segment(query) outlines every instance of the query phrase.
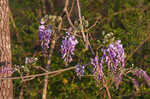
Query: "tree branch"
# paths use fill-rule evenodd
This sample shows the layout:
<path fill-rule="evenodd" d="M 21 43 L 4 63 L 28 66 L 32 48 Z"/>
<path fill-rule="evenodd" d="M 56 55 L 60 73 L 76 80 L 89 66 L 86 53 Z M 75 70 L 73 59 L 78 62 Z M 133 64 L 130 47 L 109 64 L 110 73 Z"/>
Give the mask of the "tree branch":
<path fill-rule="evenodd" d="M 71 20 L 70 17 L 69 13 L 67 9 L 68 8 L 69 0 L 66 0 L 65 4 L 64 11 L 66 14 L 67 18 L 69 22 L 69 23 L 73 29 L 76 29 Z"/>

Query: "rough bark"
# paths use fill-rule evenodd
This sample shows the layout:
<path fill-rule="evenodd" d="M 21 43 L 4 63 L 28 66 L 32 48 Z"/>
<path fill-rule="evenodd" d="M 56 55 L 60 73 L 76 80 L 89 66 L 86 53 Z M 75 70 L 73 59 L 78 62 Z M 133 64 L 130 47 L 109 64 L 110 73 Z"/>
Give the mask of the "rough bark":
<path fill-rule="evenodd" d="M 9 13 L 8 0 L 0 0 L 0 77 L 6 77 L 11 76 L 11 74 L 8 70 L 8 72 L 3 70 L 6 68 L 10 68 L 11 64 L 11 49 L 10 38 L 9 23 Z M 0 99 L 13 99 L 13 90 L 12 81 L 10 80 L 0 80 Z"/>

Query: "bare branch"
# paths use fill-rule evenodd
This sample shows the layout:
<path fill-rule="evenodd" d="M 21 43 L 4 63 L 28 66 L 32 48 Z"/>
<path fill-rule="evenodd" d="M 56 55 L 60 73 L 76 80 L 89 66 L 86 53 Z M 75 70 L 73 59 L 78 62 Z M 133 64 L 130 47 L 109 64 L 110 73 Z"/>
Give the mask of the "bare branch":
<path fill-rule="evenodd" d="M 89 27 L 89 28 L 84 31 L 87 32 L 94 27 L 95 27 L 101 18 L 101 16 L 97 17 L 97 18 L 94 24 Z"/>
<path fill-rule="evenodd" d="M 141 42 L 135 50 L 134 49 L 132 53 L 131 51 L 131 54 L 127 57 L 126 61 L 130 59 L 137 51 L 137 50 L 141 48 L 145 42 L 147 42 L 150 38 L 150 33 L 145 40 Z"/>
<path fill-rule="evenodd" d="M 68 7 L 69 0 L 66 0 L 65 4 L 64 11 L 65 12 L 70 25 L 71 25 L 72 28 L 75 29 L 75 27 L 72 22 L 70 18 L 70 16 L 67 9 Z"/>
<path fill-rule="evenodd" d="M 75 2 L 75 0 L 73 0 L 71 6 L 71 8 L 69 12 L 69 15 L 70 17 L 73 10 Z"/>
<path fill-rule="evenodd" d="M 71 70 L 75 69 L 75 66 L 71 67 L 65 69 L 62 69 L 50 72 L 43 73 L 32 75 L 25 76 L 19 77 L 0 77 L 1 80 L 8 79 L 14 80 L 19 79 L 24 79 L 28 78 L 37 77 L 48 75 L 54 74 L 60 72 L 60 73 Z"/>
<path fill-rule="evenodd" d="M 110 18 L 110 16 L 108 17 L 104 17 L 103 20 L 110 20 L 112 16 L 114 16 L 125 13 L 130 11 L 134 11 L 138 9 L 136 8 L 128 8 L 123 10 L 113 13 Z M 94 27 L 99 23 L 99 24 L 103 21 L 99 21 L 101 18 L 101 16 L 98 16 L 96 20 L 93 25 L 92 25 L 87 29 L 84 31 L 87 32 Z M 149 8 L 148 6 L 144 6 L 142 10 L 145 10 Z M 141 9 L 140 8 L 140 10 L 141 10 Z"/>
<path fill-rule="evenodd" d="M 88 50 L 88 41 L 86 40 L 86 36 L 85 36 L 83 24 L 81 15 L 81 11 L 80 7 L 79 0 L 77 0 L 77 4 L 78 10 L 79 19 L 81 27 L 81 31 L 85 45 L 85 49 Z"/>

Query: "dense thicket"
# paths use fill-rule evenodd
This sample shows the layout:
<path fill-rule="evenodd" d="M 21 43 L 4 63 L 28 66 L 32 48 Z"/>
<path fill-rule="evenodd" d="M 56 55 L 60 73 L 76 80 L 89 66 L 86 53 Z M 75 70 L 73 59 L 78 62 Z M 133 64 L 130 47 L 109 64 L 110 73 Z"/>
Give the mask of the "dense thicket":
<path fill-rule="evenodd" d="M 92 28 L 88 31 L 93 50 L 95 51 L 102 46 L 103 37 L 102 32 L 108 33 L 113 32 L 116 38 L 121 40 L 125 50 L 127 62 L 126 63 L 126 67 L 139 67 L 145 70 L 150 76 L 150 42 L 149 38 L 147 38 L 150 34 L 150 0 L 80 0 L 82 16 L 89 21 L 89 27 L 94 24 L 96 20 L 98 20 L 97 24 Z M 70 27 L 66 17 L 63 12 L 65 0 L 44 0 L 46 1 L 45 5 L 42 2 L 42 0 L 9 0 L 10 8 L 11 12 L 10 19 L 10 23 L 12 43 L 12 50 L 13 64 L 24 65 L 25 58 L 30 56 L 39 58 L 37 65 L 44 65 L 46 61 L 43 57 L 41 53 L 41 49 L 39 40 L 38 35 L 38 28 L 40 24 L 40 20 L 45 14 L 51 15 L 64 16 L 63 20 L 63 24 L 65 24 L 66 28 Z M 82 79 L 78 78 L 73 70 L 71 70 L 60 74 L 54 77 L 50 77 L 49 80 L 47 94 L 48 99 L 50 98 L 59 99 L 63 98 L 68 99 L 85 99 L 83 98 L 92 99 L 96 99 L 102 97 L 105 93 L 104 89 L 100 89 L 95 83 L 94 79 L 91 77 L 83 77 Z M 140 92 L 136 93 L 134 86 L 126 77 L 118 90 L 114 86 L 110 90 L 113 99 L 124 97 L 137 97 L 137 99 L 146 99 L 150 98 L 150 89 L 143 82 L 143 80 L 139 79 L 140 87 Z M 43 81 L 44 77 L 39 77 L 35 79 L 21 84 L 21 80 L 14 80 L 14 91 L 15 97 L 19 96 L 21 90 L 23 91 L 23 95 L 25 99 L 40 99 L 42 95 Z M 50 67 L 51 71 L 59 69 L 66 68 L 64 63 L 61 57 L 60 44 L 61 46 L 61 38 L 55 43 L 57 44 L 52 57 L 52 63 Z M 70 67 L 76 65 L 78 61 L 82 61 L 82 63 L 87 63 L 90 61 L 90 57 L 94 57 L 93 56 L 90 51 L 85 51 L 81 49 L 85 47 L 81 42 L 77 47 L 74 58 L 75 60 L 69 65 Z M 77 6 L 75 0 L 70 0 L 69 9 L 70 11 L 72 2 L 74 2 L 74 7 L 71 16 L 71 20 L 74 21 L 78 19 Z M 43 71 L 33 69 L 32 71 L 30 68 L 30 74 L 35 74 Z M 92 72 L 87 70 L 85 74 Z M 20 74 L 14 73 L 15 77 Z M 60 32 L 65 33 L 65 30 Z M 98 54 L 101 54 L 100 50 Z M 45 10 L 43 6 L 46 8 Z"/>

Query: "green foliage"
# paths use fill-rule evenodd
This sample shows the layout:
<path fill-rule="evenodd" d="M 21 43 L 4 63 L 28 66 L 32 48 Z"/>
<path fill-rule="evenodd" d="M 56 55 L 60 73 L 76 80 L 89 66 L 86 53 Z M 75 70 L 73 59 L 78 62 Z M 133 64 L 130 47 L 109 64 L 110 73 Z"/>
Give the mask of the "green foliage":
<path fill-rule="evenodd" d="M 90 42 L 94 51 L 97 51 L 97 49 L 102 47 L 103 36 L 102 33 L 104 30 L 106 34 L 107 33 L 113 32 L 115 37 L 118 39 L 121 39 L 125 49 L 126 54 L 127 58 L 135 49 L 149 34 L 150 26 L 149 28 L 150 16 L 150 4 L 149 0 L 80 0 L 82 15 L 86 17 L 84 18 L 89 21 L 89 28 L 93 24 L 98 16 L 103 17 L 99 21 L 97 25 L 88 32 L 90 35 Z M 25 65 L 24 64 L 25 57 L 32 56 L 38 57 L 40 61 L 36 65 L 44 65 L 46 60 L 43 59 L 41 52 L 40 43 L 38 39 L 38 28 L 40 20 L 43 15 L 43 10 L 41 0 L 9 0 L 11 10 L 15 23 L 11 19 L 10 26 L 12 37 L 12 48 L 13 64 Z M 68 71 L 58 75 L 54 77 L 49 78 L 49 81 L 47 95 L 48 98 L 57 99 L 95 99 L 99 98 L 103 99 L 108 97 L 104 97 L 105 92 L 105 88 L 100 89 L 96 84 L 92 77 L 83 77 L 83 79 L 79 79 L 76 75 L 74 71 Z M 147 71 L 150 76 L 150 67 L 149 69 L 150 61 L 150 39 L 147 43 L 146 41 L 143 46 L 130 58 L 126 64 L 126 67 L 130 67 L 133 62 L 135 67 L 140 67 Z M 43 77 L 39 77 L 26 83 L 24 90 L 24 95 L 25 99 L 41 99 L 43 84 Z M 130 81 L 126 78 L 121 85 L 120 89 L 116 90 L 115 88 L 110 89 L 111 94 L 113 99 L 122 98 L 130 98 L 131 93 L 135 93 L 135 89 Z M 77 64 L 78 61 L 82 61 L 84 63 L 88 63 L 91 57 L 93 57 L 90 51 L 86 51 L 82 50 L 84 48 L 83 41 L 79 41 L 79 43 L 76 48 L 75 56 L 73 57 L 74 61 L 68 66 L 73 66 Z M 52 57 L 51 71 L 65 68 L 65 65 L 61 57 L 60 49 L 61 39 L 58 39 L 56 47 L 54 53 Z M 15 97 L 18 97 L 21 89 L 22 83 L 18 80 L 14 80 L 14 90 Z M 50 12 L 52 9 L 48 9 L 50 5 L 50 1 L 47 4 L 47 13 L 56 13 L 57 15 L 61 15 L 62 9 L 58 4 L 54 5 L 54 12 Z M 146 94 L 140 94 L 140 96 L 131 96 L 137 99 L 146 99 L 150 98 L 150 95 Z M 141 84 L 140 92 L 150 92 L 146 85 Z M 76 9 L 74 9 L 72 19 L 76 21 L 78 17 Z M 32 70 L 31 74 L 41 73 L 43 71 L 36 70 Z M 69 26 L 67 20 L 62 24 L 68 24 L 64 26 Z M 91 71 L 86 71 L 87 76 Z M 16 28 L 14 28 L 13 24 L 16 24 Z M 101 54 L 100 50 L 98 54 Z M 63 33 L 65 31 L 60 31 Z"/>

